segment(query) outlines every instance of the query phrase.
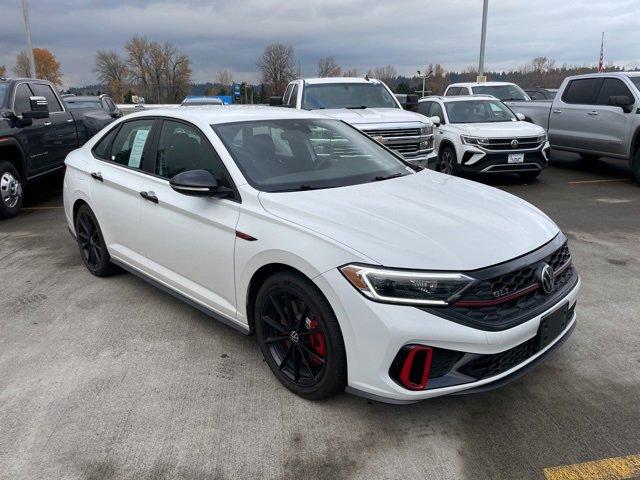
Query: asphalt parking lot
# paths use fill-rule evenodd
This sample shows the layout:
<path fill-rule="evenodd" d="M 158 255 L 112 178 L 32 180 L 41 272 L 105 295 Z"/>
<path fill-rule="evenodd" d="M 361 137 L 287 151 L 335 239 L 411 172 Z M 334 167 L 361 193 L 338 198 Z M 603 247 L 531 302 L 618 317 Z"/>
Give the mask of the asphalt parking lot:
<path fill-rule="evenodd" d="M 570 155 L 554 155 L 555 163 L 530 185 L 510 176 L 491 179 L 489 183 L 522 197 L 543 209 L 567 234 L 582 281 L 576 332 L 546 363 L 505 388 L 478 395 L 439 398 L 408 406 L 378 404 L 346 394 L 322 403 L 308 402 L 289 393 L 273 377 L 252 337 L 245 337 L 126 273 L 100 280 L 87 273 L 63 219 L 60 177 L 40 183 L 20 216 L 0 224 L 0 479 L 68 478 L 73 479 L 318 478 L 541 479 L 626 478 L 630 476 L 592 477 L 569 476 L 569 470 L 549 468 L 640 454 L 640 296 L 640 188 L 632 182 L 628 169 L 617 161 L 601 161 L 590 168 Z"/>

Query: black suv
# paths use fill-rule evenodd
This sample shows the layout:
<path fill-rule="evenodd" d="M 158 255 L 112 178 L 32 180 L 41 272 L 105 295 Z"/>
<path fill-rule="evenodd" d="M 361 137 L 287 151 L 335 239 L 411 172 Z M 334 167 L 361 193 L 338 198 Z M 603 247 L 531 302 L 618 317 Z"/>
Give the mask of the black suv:
<path fill-rule="evenodd" d="M 10 79 L 0 78 L 0 219 L 15 216 L 21 208 L 26 183 L 32 179 L 55 171 L 64 167 L 64 161 L 68 153 L 79 146 L 113 119 L 110 115 L 105 115 L 101 118 L 89 117 L 85 111 L 71 111 L 62 100 L 53 84 L 45 80 L 29 79 Z"/>

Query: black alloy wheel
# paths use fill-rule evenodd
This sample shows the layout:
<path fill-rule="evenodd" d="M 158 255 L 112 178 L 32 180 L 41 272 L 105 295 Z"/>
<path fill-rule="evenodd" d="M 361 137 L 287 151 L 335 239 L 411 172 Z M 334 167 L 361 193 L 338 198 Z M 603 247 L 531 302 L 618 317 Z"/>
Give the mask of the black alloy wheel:
<path fill-rule="evenodd" d="M 456 175 L 458 170 L 457 160 L 455 152 L 451 147 L 447 146 L 442 151 L 439 156 L 439 162 L 438 166 L 441 173 L 452 175 Z"/>
<path fill-rule="evenodd" d="M 256 334 L 265 359 L 276 376 L 284 385 L 295 393 L 309 399 L 322 399 L 334 394 L 346 387 L 346 357 L 343 340 L 337 321 L 326 300 L 315 286 L 303 276 L 290 272 L 281 272 L 268 279 L 259 291 L 256 302 Z"/>
<path fill-rule="evenodd" d="M 106 276 L 112 273 L 113 269 L 107 249 L 100 229 L 97 221 L 93 213 L 87 205 L 83 205 L 77 213 L 75 225 L 78 244 L 84 264 L 91 273 L 97 276 Z"/>

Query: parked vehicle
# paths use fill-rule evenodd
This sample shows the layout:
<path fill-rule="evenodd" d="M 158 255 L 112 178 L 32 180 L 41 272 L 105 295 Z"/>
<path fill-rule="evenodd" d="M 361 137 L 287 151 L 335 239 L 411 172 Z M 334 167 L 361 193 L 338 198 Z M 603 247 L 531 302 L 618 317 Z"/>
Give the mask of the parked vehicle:
<path fill-rule="evenodd" d="M 539 87 L 534 88 L 530 88 L 524 89 L 525 93 L 529 96 L 531 100 L 553 100 L 555 97 L 558 91 L 557 89 L 551 89 Z"/>
<path fill-rule="evenodd" d="M 223 101 L 217 97 L 210 97 L 205 96 L 201 97 L 187 97 L 182 101 L 181 106 L 196 106 L 217 105 L 223 105 Z"/>
<path fill-rule="evenodd" d="M 347 123 L 312 112 L 267 108 L 230 107 L 222 109 L 165 109 L 130 114 L 68 156 L 64 188 L 64 207 L 69 229 L 76 237 L 83 262 L 93 275 L 107 276 L 115 263 L 247 334 L 254 332 L 267 363 L 283 386 L 310 400 L 327 397 L 345 389 L 368 397 L 391 402 L 412 402 L 435 396 L 498 387 L 536 365 L 567 338 L 574 327 L 579 280 L 564 236 L 547 216 L 519 198 L 487 186 L 407 165 L 391 152 Z"/>
<path fill-rule="evenodd" d="M 445 91 L 444 96 L 448 97 L 453 96 L 476 95 L 482 94 L 486 95 L 490 95 L 502 101 L 526 101 L 530 100 L 529 96 L 516 84 L 508 82 L 486 82 L 482 83 L 472 82 L 456 83 L 449 85 Z"/>
<path fill-rule="evenodd" d="M 71 111 L 61 99 L 56 89 L 49 81 L 31 79 L 0 79 L 0 220 L 17 215 L 22 205 L 25 185 L 29 180 L 55 171 L 64 167 L 64 159 L 69 152 L 81 145 L 97 131 L 113 120 L 110 116 L 102 120 L 86 119 L 81 112 Z"/>
<path fill-rule="evenodd" d="M 516 111 L 524 114 L 527 120 L 543 127 L 548 133 L 550 144 L 553 149 L 563 150 L 579 153 L 586 161 L 592 161 L 604 156 L 627 160 L 636 179 L 640 183 L 640 92 L 640 71 L 626 73 L 609 73 L 578 75 L 566 78 L 553 101 L 523 102 L 510 103 L 510 107 Z"/>
<path fill-rule="evenodd" d="M 417 94 L 394 94 L 394 95 L 400 104 L 403 109 L 415 112 L 417 109 L 419 97 Z"/>
<path fill-rule="evenodd" d="M 63 96 L 63 100 L 70 110 L 92 110 L 104 112 L 113 118 L 118 118 L 123 115 L 112 98 L 106 94 L 102 94 L 98 96 Z"/>
<path fill-rule="evenodd" d="M 523 121 L 502 102 L 490 96 L 439 97 L 435 96 L 420 99 L 417 112 L 429 117 L 435 126 L 435 149 L 438 154 L 438 170 L 444 173 L 455 175 L 463 173 L 517 173 L 524 178 L 531 179 L 537 177 L 548 164 L 549 147 L 546 132 L 539 126 Z"/>
<path fill-rule="evenodd" d="M 366 78 L 333 78 L 298 79 L 288 84 L 283 97 L 271 97 L 270 105 L 280 105 L 301 110 L 321 110 L 324 115 L 344 121 L 363 131 L 400 155 L 408 162 L 418 166 L 426 167 L 435 165 L 436 156 L 433 150 L 433 125 L 421 115 L 404 110 L 390 89 L 382 81 Z"/>

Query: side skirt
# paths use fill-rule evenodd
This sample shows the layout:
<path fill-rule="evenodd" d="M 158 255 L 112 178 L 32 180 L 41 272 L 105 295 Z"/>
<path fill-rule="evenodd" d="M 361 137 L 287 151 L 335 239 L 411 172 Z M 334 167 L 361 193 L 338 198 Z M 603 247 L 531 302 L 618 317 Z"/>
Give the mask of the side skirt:
<path fill-rule="evenodd" d="M 134 268 L 118 260 L 111 258 L 111 262 L 155 287 L 171 295 L 212 318 L 246 335 L 250 334 L 249 326 L 243 326 L 224 316 L 196 302 L 167 286 L 151 278 Z"/>

